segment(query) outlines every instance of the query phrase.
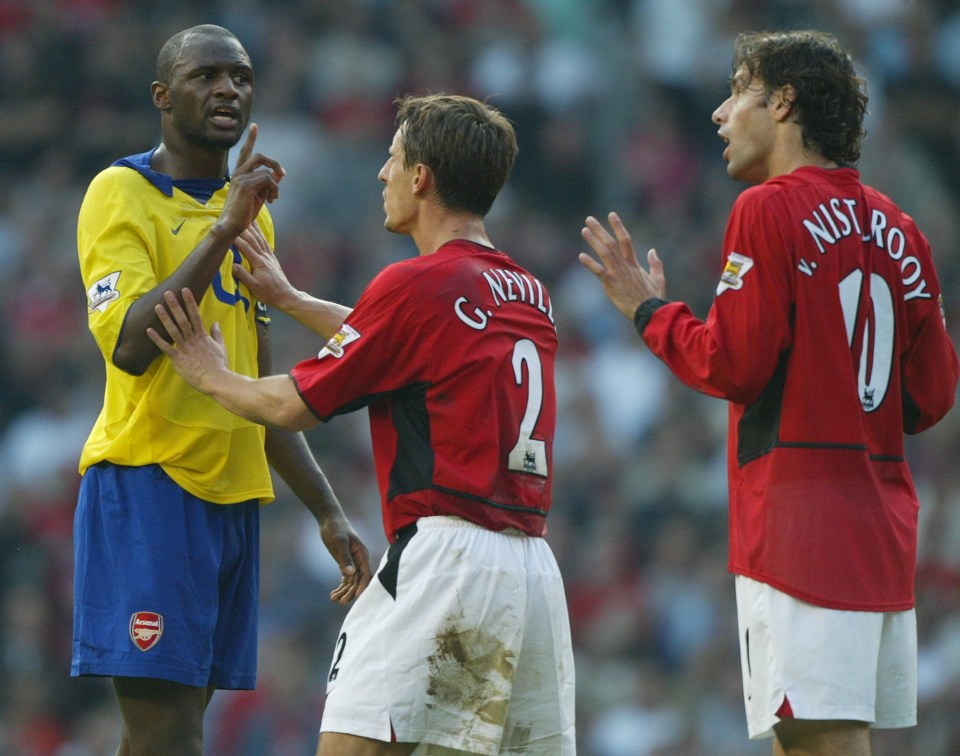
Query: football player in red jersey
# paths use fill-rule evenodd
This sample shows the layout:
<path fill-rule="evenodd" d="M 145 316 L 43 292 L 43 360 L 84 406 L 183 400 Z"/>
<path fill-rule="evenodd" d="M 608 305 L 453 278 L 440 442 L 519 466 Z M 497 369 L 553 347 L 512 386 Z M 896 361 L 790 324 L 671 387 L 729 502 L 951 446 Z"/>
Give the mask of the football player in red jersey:
<path fill-rule="evenodd" d="M 928 242 L 912 220 L 887 197 L 861 182 L 857 170 L 867 98 L 851 59 L 832 36 L 814 31 L 741 34 L 736 41 L 730 95 L 713 113 L 731 178 L 751 184 L 737 199 L 727 224 L 716 296 L 705 321 L 698 320 L 683 302 L 667 302 L 663 264 L 654 249 L 647 253 L 648 270 L 640 264 L 625 226 L 614 212 L 608 216 L 611 231 L 590 216 L 581 234 L 598 257 L 582 252 L 579 260 L 598 277 L 611 301 L 633 322 L 649 348 L 689 387 L 729 401 L 729 566 L 736 583 L 745 700 L 750 738 L 774 737 L 774 753 L 870 754 L 869 727 L 902 727 L 916 724 L 917 658 L 914 595 L 918 500 L 904 454 L 904 435 L 931 427 L 952 407 L 958 374 L 957 356 L 945 330 L 940 288 Z"/>
<path fill-rule="evenodd" d="M 230 371 L 216 326 L 208 336 L 190 292 L 183 291 L 185 310 L 169 292 L 166 309 L 157 308 L 171 343 L 151 329 L 149 334 L 187 381 L 234 412 L 253 421 L 299 430 L 367 406 L 385 530 L 390 546 L 374 579 L 346 617 L 330 666 L 318 755 L 410 754 L 419 743 L 460 753 L 497 754 L 506 749 L 547 756 L 574 754 L 574 672 L 568 618 L 561 576 L 544 535 L 550 505 L 556 404 L 554 374 L 557 339 L 550 296 L 541 282 L 491 243 L 483 220 L 512 169 L 517 147 L 512 124 L 495 109 L 465 96 L 433 95 L 399 100 L 396 132 L 381 172 L 386 230 L 411 236 L 420 255 L 388 266 L 366 287 L 353 310 L 297 292 L 286 280 L 262 234 L 252 227 L 238 244 L 251 269 L 235 273 L 262 300 L 292 315 L 328 340 L 317 356 L 295 366 L 290 374 L 251 380 Z"/>

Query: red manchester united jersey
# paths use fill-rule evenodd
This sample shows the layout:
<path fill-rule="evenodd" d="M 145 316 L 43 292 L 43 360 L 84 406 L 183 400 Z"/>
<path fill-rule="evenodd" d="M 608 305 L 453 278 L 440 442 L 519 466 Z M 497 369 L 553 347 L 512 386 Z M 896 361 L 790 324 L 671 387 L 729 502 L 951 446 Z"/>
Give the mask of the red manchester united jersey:
<path fill-rule="evenodd" d="M 552 444 L 556 420 L 554 374 L 557 340 L 550 299 L 544 285 L 501 252 L 466 241 L 453 241 L 431 254 L 391 264 L 371 282 L 337 335 L 314 358 L 300 363 L 290 373 L 304 401 L 322 421 L 368 405 L 373 449 L 387 537 L 392 543 L 397 530 L 423 516 L 455 515 L 493 530 L 516 528 L 530 535 L 543 535 L 551 498 Z"/>
<path fill-rule="evenodd" d="M 940 290 L 928 243 L 912 220 L 883 195 L 861 184 L 856 170 L 803 168 L 744 191 L 734 206 L 724 240 L 724 268 L 707 321 L 701 322 L 681 303 L 650 302 L 640 308 L 636 322 L 650 348 L 689 386 L 729 401 L 730 569 L 813 603 L 833 608 L 878 611 L 902 610 L 913 606 L 918 502 L 904 455 L 903 433 L 916 433 L 936 423 L 952 406 L 958 373 L 957 358 L 944 327 Z"/>

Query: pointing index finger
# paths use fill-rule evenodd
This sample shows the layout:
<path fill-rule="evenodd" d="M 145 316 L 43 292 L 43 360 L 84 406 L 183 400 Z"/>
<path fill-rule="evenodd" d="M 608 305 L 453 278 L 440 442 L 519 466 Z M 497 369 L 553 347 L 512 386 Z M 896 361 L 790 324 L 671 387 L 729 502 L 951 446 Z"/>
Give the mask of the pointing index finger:
<path fill-rule="evenodd" d="M 252 154 L 258 133 L 258 127 L 256 123 L 251 123 L 249 127 L 247 136 L 237 158 L 235 171 L 239 171 L 240 167 L 249 160 Z"/>

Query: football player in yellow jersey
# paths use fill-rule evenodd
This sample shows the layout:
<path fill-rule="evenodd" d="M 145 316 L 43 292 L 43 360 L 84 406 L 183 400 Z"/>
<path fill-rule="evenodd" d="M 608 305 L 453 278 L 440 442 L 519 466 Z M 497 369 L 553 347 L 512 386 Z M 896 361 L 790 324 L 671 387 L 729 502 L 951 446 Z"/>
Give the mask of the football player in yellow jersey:
<path fill-rule="evenodd" d="M 165 291 L 189 288 L 209 320 L 220 323 L 237 371 L 252 377 L 271 373 L 266 313 L 233 275 L 233 263 L 243 263 L 234 242 L 254 221 L 273 247 L 273 225 L 265 205 L 277 199 L 284 170 L 275 159 L 253 152 L 258 128 L 251 124 L 232 175 L 228 175 L 228 154 L 248 125 L 254 97 L 254 76 L 249 56 L 231 31 L 205 24 L 175 34 L 161 49 L 151 98 L 161 115 L 161 144 L 148 152 L 119 160 L 92 179 L 77 222 L 80 269 L 88 296 L 89 327 L 106 361 L 105 403 L 81 455 L 82 480 L 75 522 L 75 604 L 72 675 L 112 676 L 124 724 L 119 753 L 203 754 L 203 714 L 215 688 L 253 688 L 256 674 L 259 506 L 274 498 L 268 461 L 315 516 L 324 542 L 339 565 L 342 578 L 330 598 L 346 604 L 362 592 L 371 578 L 368 554 L 302 437 L 243 421 L 185 384 L 146 334 L 147 326 L 159 327 L 155 309 Z"/>

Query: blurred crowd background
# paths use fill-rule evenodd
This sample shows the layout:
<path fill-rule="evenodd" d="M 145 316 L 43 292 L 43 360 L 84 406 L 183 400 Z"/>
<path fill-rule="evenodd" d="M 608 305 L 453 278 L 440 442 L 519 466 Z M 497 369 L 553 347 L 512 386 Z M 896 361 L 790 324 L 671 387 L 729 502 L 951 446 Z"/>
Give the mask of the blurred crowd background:
<path fill-rule="evenodd" d="M 27 756 L 97 756 L 115 752 L 120 721 L 107 680 L 69 678 L 72 588 L 72 518 L 78 481 L 76 459 L 102 401 L 103 363 L 86 328 L 85 293 L 78 274 L 74 224 L 83 192 L 91 177 L 115 159 L 157 145 L 159 119 L 149 100 L 156 53 L 170 34 L 197 23 L 221 23 L 237 34 L 255 61 L 260 150 L 281 160 L 288 172 L 274 207 L 279 254 L 291 279 L 304 290 L 349 304 L 382 266 L 415 253 L 408 240 L 384 233 L 378 172 L 393 132 L 393 97 L 403 93 L 459 92 L 487 99 L 514 120 L 521 147 L 516 169 L 487 222 L 492 240 L 545 281 L 552 293 L 560 340 L 555 496 L 548 536 L 565 574 L 577 660 L 578 733 L 583 756 L 769 754 L 770 743 L 748 743 L 742 707 L 733 582 L 726 570 L 725 404 L 694 393 L 670 378 L 577 260 L 584 216 L 619 211 L 641 251 L 655 245 L 666 264 L 669 294 L 705 316 L 721 267 L 720 243 L 729 207 L 742 187 L 728 180 L 710 114 L 728 93 L 732 39 L 741 29 L 816 28 L 832 31 L 853 51 L 870 83 L 871 108 L 861 173 L 917 219 L 932 243 L 954 336 L 960 321 L 960 1 L 946 0 L 231 0 L 186 3 L 112 0 L 0 0 L 0 512 L 0 753 Z M 263 510 L 263 564 L 259 687 L 255 692 L 219 692 L 207 715 L 207 749 L 210 756 L 291 756 L 314 753 L 327 667 L 344 610 L 327 602 L 338 575 L 306 510 L 278 483 L 278 500 Z M 877 754 L 960 754 L 960 416 L 955 412 L 935 430 L 909 440 L 908 451 L 922 502 L 918 590 L 920 641 L 920 726 L 876 735 Z M 364 412 L 307 433 L 313 448 L 376 560 L 385 549 Z M 278 314 L 273 323 L 274 363 L 278 373 L 319 349 L 316 336 Z"/>

